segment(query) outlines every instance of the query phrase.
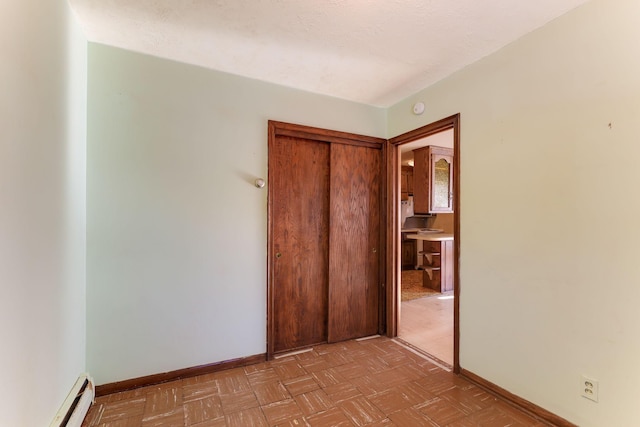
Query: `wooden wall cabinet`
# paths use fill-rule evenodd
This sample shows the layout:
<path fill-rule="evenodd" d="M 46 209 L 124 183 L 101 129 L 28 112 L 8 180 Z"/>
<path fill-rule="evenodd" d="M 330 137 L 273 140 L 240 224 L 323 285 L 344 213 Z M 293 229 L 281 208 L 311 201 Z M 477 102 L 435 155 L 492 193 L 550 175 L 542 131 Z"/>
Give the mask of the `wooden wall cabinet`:
<path fill-rule="evenodd" d="M 414 200 L 414 212 L 418 214 L 449 213 L 453 213 L 453 150 L 448 148 L 433 146 L 429 146 L 414 150 L 413 188 Z"/>
<path fill-rule="evenodd" d="M 414 190 L 413 188 L 414 184 L 413 171 L 413 167 L 409 166 L 402 166 L 401 171 L 401 200 L 408 200 L 408 197 L 413 195 Z"/>

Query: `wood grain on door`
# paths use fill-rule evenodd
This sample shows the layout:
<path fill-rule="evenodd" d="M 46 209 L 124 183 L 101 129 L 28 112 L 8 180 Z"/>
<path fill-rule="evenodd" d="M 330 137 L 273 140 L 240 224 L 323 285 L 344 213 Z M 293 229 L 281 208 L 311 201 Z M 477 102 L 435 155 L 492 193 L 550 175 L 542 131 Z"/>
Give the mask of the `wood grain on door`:
<path fill-rule="evenodd" d="M 382 150 L 352 145 L 332 144 L 331 149 L 330 197 L 329 296 L 329 318 L 328 341 L 334 342 L 378 333 L 380 290 L 379 286 L 381 181 Z"/>
<path fill-rule="evenodd" d="M 382 139 L 277 122 L 269 122 L 269 227 L 267 356 L 320 343 L 338 341 L 379 333 L 381 328 L 381 278 L 384 270 L 380 262 L 383 246 L 381 242 L 382 188 Z"/>
<path fill-rule="evenodd" d="M 270 181 L 271 190 L 277 201 L 272 207 L 272 225 L 274 281 L 273 292 L 274 352 L 293 349 L 327 341 L 328 254 L 329 248 L 329 144 L 289 137 L 279 137 L 270 149 L 269 156 L 278 172 L 272 175 Z"/>

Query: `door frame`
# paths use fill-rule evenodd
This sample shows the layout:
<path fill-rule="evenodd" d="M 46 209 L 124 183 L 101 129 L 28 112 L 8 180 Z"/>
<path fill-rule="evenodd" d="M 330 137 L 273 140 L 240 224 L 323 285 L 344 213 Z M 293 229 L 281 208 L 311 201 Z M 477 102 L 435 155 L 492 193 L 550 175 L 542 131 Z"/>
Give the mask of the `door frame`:
<path fill-rule="evenodd" d="M 388 140 L 380 138 L 295 124 L 277 121 L 268 120 L 268 152 L 276 142 L 278 136 L 286 136 L 305 139 L 318 142 L 352 145 L 380 149 L 382 154 L 381 167 L 381 176 L 388 161 L 387 156 Z M 267 212 L 267 331 L 266 354 L 267 360 L 271 360 L 276 355 L 274 346 L 275 324 L 273 320 L 274 304 L 274 271 L 273 210 L 273 202 L 274 196 L 272 187 L 268 185 Z M 388 246 L 387 237 L 387 206 L 388 202 L 387 193 L 388 184 L 382 175 L 380 189 L 380 232 L 379 275 L 378 286 L 379 298 L 378 333 L 382 335 L 387 332 L 386 324 L 388 317 L 386 313 L 387 303 L 387 294 L 385 290 L 384 280 L 387 275 L 387 255 L 386 251 Z M 267 154 L 268 168 L 268 182 L 270 182 L 274 172 L 271 157 Z"/>
<path fill-rule="evenodd" d="M 443 131 L 453 129 L 454 147 L 453 171 L 454 215 L 454 358 L 453 370 L 456 374 L 461 372 L 459 356 L 460 324 L 459 314 L 460 310 L 460 276 L 459 271 L 460 237 L 460 113 L 458 113 L 389 139 L 387 145 L 387 211 L 388 225 L 387 230 L 386 265 L 388 266 L 386 280 L 387 285 L 386 305 L 387 337 L 397 337 L 401 301 L 399 297 L 399 289 L 401 270 L 401 262 L 399 255 L 401 229 L 399 210 L 400 186 L 399 145 L 415 141 Z"/>

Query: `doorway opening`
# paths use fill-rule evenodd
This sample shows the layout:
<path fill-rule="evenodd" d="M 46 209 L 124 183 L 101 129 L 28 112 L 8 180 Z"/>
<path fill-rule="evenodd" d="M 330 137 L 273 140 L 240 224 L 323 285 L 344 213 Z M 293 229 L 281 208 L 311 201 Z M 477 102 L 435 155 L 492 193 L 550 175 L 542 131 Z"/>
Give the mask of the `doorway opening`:
<path fill-rule="evenodd" d="M 390 315 L 388 319 L 389 334 L 422 351 L 459 373 L 459 303 L 460 287 L 458 270 L 460 209 L 459 204 L 459 114 L 433 123 L 391 139 L 389 150 L 389 213 L 393 225 L 389 241 L 393 243 L 388 249 L 396 256 L 389 257 L 390 274 L 388 278 L 389 286 Z"/>

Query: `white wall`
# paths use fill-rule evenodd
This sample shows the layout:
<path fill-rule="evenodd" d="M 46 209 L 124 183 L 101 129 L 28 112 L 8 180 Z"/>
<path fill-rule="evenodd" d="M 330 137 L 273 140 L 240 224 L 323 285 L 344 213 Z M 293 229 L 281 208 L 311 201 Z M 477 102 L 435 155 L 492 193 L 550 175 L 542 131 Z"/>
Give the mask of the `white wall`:
<path fill-rule="evenodd" d="M 256 177 L 267 178 L 267 120 L 272 119 L 384 137 L 386 130 L 386 114 L 384 110 L 311 94 L 95 44 L 89 44 L 88 240 L 88 368 L 99 384 L 262 353 L 266 352 L 266 307 L 267 189 L 258 189 L 252 184 Z"/>
<path fill-rule="evenodd" d="M 77 27 L 65 0 L 0 2 L 0 51 L 3 55 L 0 71 L 0 287 L 2 295 L 0 299 L 0 426 L 41 426 L 49 424 L 85 365 L 85 247 L 86 41 Z"/>
<path fill-rule="evenodd" d="M 392 107 L 389 112 L 390 135 L 394 136 L 460 111 L 461 115 L 461 366 L 581 426 L 631 426 L 640 424 L 640 366 L 640 264 L 637 259 L 640 252 L 640 199 L 637 186 L 640 181 L 640 3 L 633 0 L 596 0 L 589 3 L 426 90 Z M 600 400 L 598 404 L 580 397 L 580 374 L 587 374 L 600 381 Z M 411 115 L 411 105 L 418 100 L 427 103 L 424 116 Z"/>

